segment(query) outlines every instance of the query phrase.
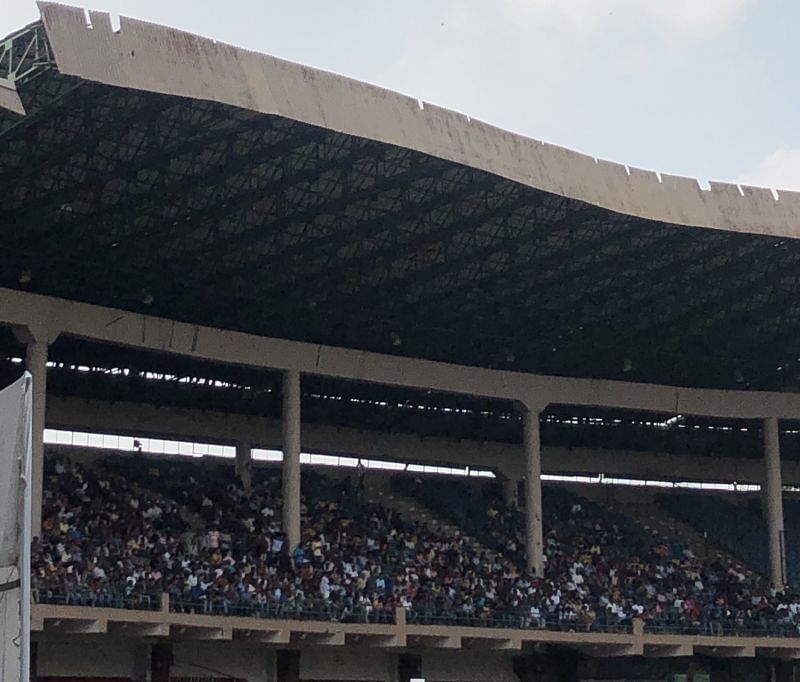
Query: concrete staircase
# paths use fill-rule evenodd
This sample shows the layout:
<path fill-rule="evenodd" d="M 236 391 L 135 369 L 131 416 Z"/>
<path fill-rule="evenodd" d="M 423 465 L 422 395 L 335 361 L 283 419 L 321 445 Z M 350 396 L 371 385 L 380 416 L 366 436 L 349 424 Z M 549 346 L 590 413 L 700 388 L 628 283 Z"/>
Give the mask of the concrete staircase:
<path fill-rule="evenodd" d="M 365 496 L 367 500 L 373 503 L 400 513 L 402 517 L 408 520 L 420 521 L 439 531 L 444 535 L 454 537 L 458 535 L 466 538 L 476 553 L 485 553 L 487 557 L 494 558 L 498 556 L 498 552 L 485 546 L 472 536 L 466 535 L 460 527 L 438 515 L 416 498 L 399 494 L 391 489 L 388 479 L 372 479 L 367 475 L 365 482 Z"/>
<path fill-rule="evenodd" d="M 200 516 L 185 506 L 180 506 L 180 516 L 188 525 L 193 531 L 197 532 L 202 530 L 206 530 L 206 524 Z"/>
<path fill-rule="evenodd" d="M 751 577 L 760 575 L 743 564 L 743 562 L 724 549 L 711 538 L 691 525 L 675 519 L 669 512 L 656 503 L 654 494 L 650 491 L 625 491 L 615 487 L 612 491 L 610 487 L 593 485 L 580 487 L 577 492 L 584 497 L 604 506 L 608 509 L 620 513 L 646 529 L 652 531 L 665 538 L 678 540 L 684 544 L 700 559 L 711 561 L 719 557 L 728 562 L 742 567 L 744 573 Z"/>

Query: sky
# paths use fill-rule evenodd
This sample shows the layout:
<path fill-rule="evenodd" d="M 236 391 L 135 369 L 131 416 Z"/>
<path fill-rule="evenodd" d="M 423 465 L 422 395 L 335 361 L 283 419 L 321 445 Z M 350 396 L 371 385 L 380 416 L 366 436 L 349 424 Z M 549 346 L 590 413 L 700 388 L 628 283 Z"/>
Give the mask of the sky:
<path fill-rule="evenodd" d="M 630 165 L 707 180 L 732 181 L 800 191 L 800 90 L 798 83 L 800 4 L 797 0 L 402 0 L 294 0 L 96 0 L 86 7 L 164 24 L 377 84 L 466 114 L 504 128 L 594 156 Z M 0 18 L 0 36 L 17 29 L 38 16 L 33 0 L 4 0 Z"/>

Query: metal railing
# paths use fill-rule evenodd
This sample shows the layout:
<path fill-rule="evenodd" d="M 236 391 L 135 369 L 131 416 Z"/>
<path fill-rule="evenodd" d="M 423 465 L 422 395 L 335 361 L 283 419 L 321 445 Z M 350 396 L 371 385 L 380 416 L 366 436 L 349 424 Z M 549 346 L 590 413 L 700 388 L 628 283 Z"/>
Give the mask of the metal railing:
<path fill-rule="evenodd" d="M 514 629 L 585 633 L 597 632 L 627 634 L 632 633 L 633 621 L 629 619 L 614 622 L 608 621 L 603 622 L 596 620 L 590 623 L 571 620 L 560 620 L 556 618 L 534 618 L 522 611 L 501 611 L 486 615 L 476 615 L 453 612 L 444 612 L 421 609 L 407 609 L 406 622 L 410 624 Z"/>
<path fill-rule="evenodd" d="M 94 593 L 88 590 L 68 590 L 38 589 L 33 592 L 34 603 L 44 604 L 147 611 L 165 611 L 198 615 L 250 617 L 268 619 L 393 625 L 397 622 L 395 607 L 378 608 L 352 607 L 316 599 L 284 603 L 232 600 L 216 597 L 210 599 L 188 600 L 156 592 L 138 592 L 131 594 L 116 592 Z M 534 630 L 574 633 L 632 634 L 634 619 L 599 619 L 589 623 L 550 617 L 533 619 L 524 609 L 501 611 L 481 615 L 421 608 L 406 609 L 406 624 L 418 625 Z M 713 619 L 706 621 L 671 619 L 643 621 L 645 634 L 733 637 L 768 637 L 779 638 L 800 637 L 800 617 L 788 616 L 781 619 L 764 618 L 756 620 Z"/>
<path fill-rule="evenodd" d="M 644 632 L 650 634 L 666 634 L 725 637 L 800 637 L 800 620 L 787 619 L 775 620 L 766 619 L 755 621 L 740 621 L 725 619 L 704 622 L 694 621 L 645 621 Z"/>
<path fill-rule="evenodd" d="M 97 593 L 86 590 L 65 590 L 40 589 L 33 592 L 33 603 L 46 604 L 121 609 L 148 611 L 158 611 L 162 608 L 160 592 L 126 594 L 122 592 L 103 592 Z"/>
<path fill-rule="evenodd" d="M 301 620 L 352 623 L 395 624 L 395 608 L 378 609 L 358 607 L 353 608 L 317 600 L 281 604 L 272 602 L 260 603 L 255 602 L 232 601 L 219 598 L 193 601 L 170 597 L 169 608 L 171 612 L 206 615 L 252 617 L 268 619 Z"/>

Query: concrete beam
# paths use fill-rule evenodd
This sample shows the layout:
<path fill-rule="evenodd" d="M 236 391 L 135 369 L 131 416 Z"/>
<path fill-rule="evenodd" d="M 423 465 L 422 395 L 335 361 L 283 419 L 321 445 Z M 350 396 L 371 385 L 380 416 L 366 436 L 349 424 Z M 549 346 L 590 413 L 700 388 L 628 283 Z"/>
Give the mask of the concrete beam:
<path fill-rule="evenodd" d="M 346 633 L 346 644 L 349 645 L 373 648 L 388 649 L 405 648 L 408 644 L 406 636 L 401 633 L 395 635 L 375 634 Z"/>
<path fill-rule="evenodd" d="M 340 630 L 332 632 L 291 632 L 291 643 L 300 646 L 329 646 L 340 647 L 345 645 L 346 641 L 345 631 Z"/>
<path fill-rule="evenodd" d="M 605 658 L 641 655 L 642 653 L 634 643 L 626 644 L 585 644 L 578 643 L 567 645 L 571 648 L 575 649 L 588 656 L 596 658 Z"/>
<path fill-rule="evenodd" d="M 180 322 L 9 289 L 0 288 L 0 325 L 46 328 L 51 336 L 61 333 L 100 342 L 174 354 L 222 363 L 277 370 L 293 370 L 301 373 L 388 385 L 519 401 L 532 410 L 540 410 L 550 403 L 606 407 L 730 418 L 796 418 L 800 411 L 800 394 L 750 391 L 730 391 L 537 375 L 436 362 L 264 337 Z"/>
<path fill-rule="evenodd" d="M 749 644 L 738 645 L 734 644 L 720 642 L 719 644 L 713 644 L 709 645 L 703 644 L 695 644 L 693 653 L 705 655 L 710 657 L 729 658 L 753 658 L 756 654 L 755 645 Z"/>
<path fill-rule="evenodd" d="M 800 659 L 800 648 L 792 646 L 756 646 L 756 656 L 766 657 L 772 659 L 785 660 L 787 661 Z"/>
<path fill-rule="evenodd" d="M 466 649 L 493 651 L 520 651 L 522 648 L 522 641 L 521 637 L 500 638 L 478 637 L 462 637 L 462 646 Z"/>
<path fill-rule="evenodd" d="M 452 649 L 462 649 L 462 637 L 456 634 L 450 635 L 416 635 L 407 635 L 407 647 L 412 648 Z"/>
<path fill-rule="evenodd" d="M 781 638 L 722 636 L 663 635 L 643 634 L 640 621 L 636 621 L 633 633 L 599 633 L 408 625 L 399 616 L 396 624 L 332 623 L 317 621 L 278 621 L 254 618 L 245 618 L 36 604 L 32 608 L 32 626 L 43 625 L 37 629 L 37 640 L 57 639 L 65 635 L 106 634 L 113 637 L 126 633 L 138 637 L 162 636 L 165 632 L 185 641 L 232 640 L 276 646 L 323 647 L 351 645 L 391 649 L 459 649 L 536 652 L 542 654 L 554 646 L 571 648 L 595 657 L 645 656 L 660 657 L 689 656 L 695 653 L 718 657 L 752 657 L 756 655 L 785 660 L 800 659 L 800 636 Z"/>
<path fill-rule="evenodd" d="M 109 619 L 108 626 L 108 632 L 113 635 L 127 637 L 143 638 L 144 637 L 155 637 L 162 638 L 170 636 L 170 625 L 166 623 L 125 622 L 117 622 Z"/>
<path fill-rule="evenodd" d="M 84 619 L 70 619 L 66 620 L 56 619 L 44 619 L 44 631 L 50 633 L 56 633 L 65 635 L 92 634 L 104 634 L 108 632 L 108 620 L 100 618 L 88 618 Z"/>
<path fill-rule="evenodd" d="M 176 640 L 231 640 L 233 637 L 233 631 L 232 626 L 224 625 L 218 627 L 210 626 L 186 625 L 178 625 L 172 624 L 170 632 L 171 637 Z"/>
<path fill-rule="evenodd" d="M 14 83 L 4 78 L 0 78 L 0 108 L 17 116 L 21 117 L 25 115 L 25 110 L 20 98 L 16 90 Z"/>
<path fill-rule="evenodd" d="M 691 657 L 694 653 L 694 648 L 691 643 L 669 644 L 651 644 L 645 643 L 643 649 L 643 656 L 651 658 Z"/>
<path fill-rule="evenodd" d="M 257 630 L 234 628 L 233 633 L 233 639 L 235 640 L 277 645 L 288 645 L 291 641 L 290 631 L 288 629 L 284 630 Z"/>

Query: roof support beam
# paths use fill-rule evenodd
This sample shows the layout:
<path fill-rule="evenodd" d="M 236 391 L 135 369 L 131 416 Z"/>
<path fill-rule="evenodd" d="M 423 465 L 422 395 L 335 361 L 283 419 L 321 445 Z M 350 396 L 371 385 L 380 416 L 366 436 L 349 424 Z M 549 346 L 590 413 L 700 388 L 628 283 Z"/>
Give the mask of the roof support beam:
<path fill-rule="evenodd" d="M 301 373 L 397 386 L 520 401 L 530 409 L 542 409 L 549 404 L 583 405 L 718 417 L 750 419 L 770 417 L 796 419 L 800 413 L 800 394 L 702 389 L 659 385 L 538 375 L 463 366 L 265 337 L 172 321 L 117 309 L 95 306 L 0 287 L 0 324 L 15 326 L 47 325 L 51 336 L 60 333 L 100 342 L 180 355 L 222 363 L 282 370 L 295 370 Z"/>

